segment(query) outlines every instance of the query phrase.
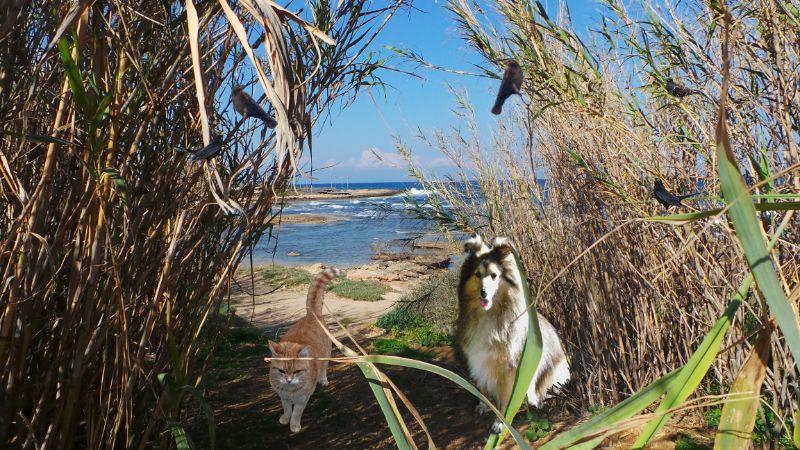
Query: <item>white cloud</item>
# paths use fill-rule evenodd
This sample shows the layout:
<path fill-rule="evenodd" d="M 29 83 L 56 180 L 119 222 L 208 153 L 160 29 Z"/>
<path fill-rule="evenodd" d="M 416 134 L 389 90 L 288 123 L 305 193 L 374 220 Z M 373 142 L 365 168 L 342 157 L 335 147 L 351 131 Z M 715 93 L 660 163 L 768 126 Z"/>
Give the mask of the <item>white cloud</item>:
<path fill-rule="evenodd" d="M 436 157 L 427 162 L 426 166 L 433 168 L 456 167 L 452 160 L 448 157 L 440 156 L 441 157 Z"/>
<path fill-rule="evenodd" d="M 397 152 L 386 152 L 376 148 L 370 148 L 362 151 L 359 158 L 350 158 L 343 163 L 340 167 L 348 167 L 365 169 L 374 168 L 384 168 L 405 169 L 408 165 L 404 158 Z"/>

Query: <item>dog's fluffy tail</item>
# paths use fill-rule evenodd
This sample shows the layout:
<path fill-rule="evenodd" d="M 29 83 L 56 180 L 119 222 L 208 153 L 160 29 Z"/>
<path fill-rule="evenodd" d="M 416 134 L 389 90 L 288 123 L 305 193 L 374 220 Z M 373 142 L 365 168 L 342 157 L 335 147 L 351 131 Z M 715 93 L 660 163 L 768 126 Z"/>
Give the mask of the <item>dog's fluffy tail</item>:
<path fill-rule="evenodd" d="M 306 305 L 307 309 L 307 313 L 312 313 L 318 316 L 322 317 L 322 305 L 325 289 L 330 282 L 335 278 L 339 276 L 345 276 L 345 272 L 335 267 L 329 267 L 317 274 L 314 280 L 311 284 L 308 291 Z"/>

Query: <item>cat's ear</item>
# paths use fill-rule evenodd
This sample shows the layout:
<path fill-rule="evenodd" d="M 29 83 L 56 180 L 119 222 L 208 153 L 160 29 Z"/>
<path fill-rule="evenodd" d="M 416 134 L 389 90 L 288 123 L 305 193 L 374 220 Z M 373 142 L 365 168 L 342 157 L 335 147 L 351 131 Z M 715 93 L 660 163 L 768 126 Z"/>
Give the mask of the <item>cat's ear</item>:
<path fill-rule="evenodd" d="M 298 357 L 305 358 L 310 357 L 310 348 L 307 346 L 306 346 L 302 348 L 298 355 Z"/>
<path fill-rule="evenodd" d="M 268 343 L 272 356 L 276 356 L 279 352 L 279 344 L 269 340 Z"/>

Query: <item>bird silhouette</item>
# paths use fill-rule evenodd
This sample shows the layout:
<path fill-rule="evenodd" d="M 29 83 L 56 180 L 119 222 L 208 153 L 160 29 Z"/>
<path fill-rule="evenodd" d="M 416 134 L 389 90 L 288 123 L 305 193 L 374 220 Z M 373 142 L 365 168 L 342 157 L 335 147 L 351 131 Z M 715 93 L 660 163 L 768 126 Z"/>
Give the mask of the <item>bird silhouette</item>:
<path fill-rule="evenodd" d="M 194 161 L 209 160 L 217 156 L 221 151 L 224 144 L 223 140 L 218 136 L 214 135 L 211 139 L 210 143 L 202 148 L 198 150 L 187 150 L 191 155 L 191 159 Z"/>
<path fill-rule="evenodd" d="M 514 94 L 520 94 L 520 90 L 523 82 L 523 75 L 522 70 L 518 62 L 514 60 L 510 60 L 504 73 L 497 95 L 495 103 L 491 111 L 493 114 L 497 115 L 501 114 L 503 105 L 508 97 Z"/>
<path fill-rule="evenodd" d="M 668 209 L 672 206 L 684 206 L 681 200 L 697 195 L 697 193 L 694 193 L 686 195 L 676 195 L 666 190 L 661 179 L 656 179 L 654 183 L 653 194 L 658 202 Z"/>
<path fill-rule="evenodd" d="M 234 109 L 245 119 L 249 117 L 255 117 L 263 121 L 268 128 L 275 128 L 277 125 L 277 121 L 271 116 L 266 113 L 250 95 L 243 91 L 243 87 L 238 85 L 233 88 L 231 97 Z"/>
<path fill-rule="evenodd" d="M 667 78 L 665 84 L 665 88 L 669 94 L 673 96 L 678 98 L 682 98 L 688 96 L 697 94 L 704 95 L 701 91 L 694 89 L 689 88 L 676 82 L 673 78 Z"/>

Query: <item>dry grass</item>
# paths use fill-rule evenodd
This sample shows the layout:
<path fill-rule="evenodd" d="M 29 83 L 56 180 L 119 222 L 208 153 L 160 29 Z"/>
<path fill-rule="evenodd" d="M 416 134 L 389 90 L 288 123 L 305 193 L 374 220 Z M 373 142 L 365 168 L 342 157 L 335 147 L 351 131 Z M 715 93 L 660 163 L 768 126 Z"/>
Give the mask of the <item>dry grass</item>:
<path fill-rule="evenodd" d="M 651 197 L 654 178 L 663 178 L 669 189 L 683 193 L 703 191 L 699 199 L 686 202 L 699 210 L 721 205 L 714 163 L 714 131 L 721 83 L 720 28 L 704 2 L 665 2 L 659 7 L 645 6 L 646 20 L 635 20 L 618 1 L 605 2 L 601 32 L 591 32 L 591 46 L 580 41 L 563 13 L 558 19 L 544 16 L 536 7 L 509 0 L 484 1 L 499 12 L 499 22 L 487 18 L 472 0 L 453 0 L 450 5 L 460 23 L 464 38 L 485 57 L 489 74 L 502 72 L 504 58 L 517 58 L 526 74 L 523 99 L 514 96 L 491 138 L 480 134 L 469 99 L 457 92 L 457 100 L 464 127 L 453 133 L 433 132 L 423 137 L 423 144 L 441 151 L 456 164 L 456 175 L 440 180 L 416 170 L 417 177 L 439 193 L 431 208 L 417 208 L 420 213 L 438 220 L 448 228 L 511 236 L 522 254 L 540 311 L 556 325 L 566 343 L 576 379 L 570 385 L 576 408 L 615 403 L 684 362 L 722 311 L 744 275 L 747 266 L 729 223 L 710 219 L 678 227 L 647 223 L 639 219 L 666 213 Z M 800 17 L 771 2 L 733 2 L 731 8 L 735 18 L 730 118 L 733 147 L 746 179 L 758 181 L 761 158 L 773 175 L 800 163 L 798 96 L 800 55 L 795 44 L 800 36 Z M 792 221 L 773 253 L 781 272 L 784 292 L 800 290 L 800 221 L 788 212 L 761 215 L 764 232 L 771 233 L 783 219 Z M 774 363 L 765 385 L 768 401 L 788 420 L 796 400 L 796 367 L 782 341 L 773 337 Z M 722 348 L 760 328 L 766 309 L 759 294 L 753 291 Z M 739 344 L 723 355 L 714 367 L 706 388 L 729 384 L 750 346 Z M 795 169 L 753 190 L 759 194 L 797 194 L 800 190 L 800 173 Z M 679 99 L 666 93 L 663 83 L 669 75 L 705 94 Z"/>
<path fill-rule="evenodd" d="M 210 315 L 215 314 L 229 289 L 232 276 L 248 249 L 270 229 L 281 205 L 279 194 L 300 168 L 295 165 L 302 151 L 311 151 L 311 129 L 335 107 L 346 106 L 364 85 L 380 83 L 374 74 L 380 63 L 364 50 L 402 2 L 355 0 L 339 2 L 311 1 L 306 5 L 305 22 L 264 0 L 232 2 L 166 2 L 109 0 L 92 2 L 16 2 L 0 23 L 0 258 L 0 386 L 0 448 L 129 448 L 164 447 L 183 443 L 182 421 L 187 402 L 203 401 L 194 389 L 207 363 L 197 355 L 211 355 L 216 339 L 199 339 Z M 257 100 L 263 90 L 279 123 L 275 132 L 263 132 L 259 120 L 240 121 L 230 108 L 229 91 L 234 81 L 244 84 Z M 194 165 L 177 148 L 200 148 L 216 132 L 227 142 L 220 158 Z M 58 43 L 54 38 L 59 27 L 64 33 Z"/>

